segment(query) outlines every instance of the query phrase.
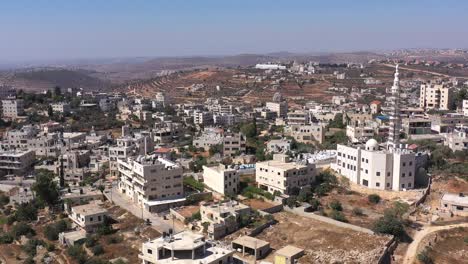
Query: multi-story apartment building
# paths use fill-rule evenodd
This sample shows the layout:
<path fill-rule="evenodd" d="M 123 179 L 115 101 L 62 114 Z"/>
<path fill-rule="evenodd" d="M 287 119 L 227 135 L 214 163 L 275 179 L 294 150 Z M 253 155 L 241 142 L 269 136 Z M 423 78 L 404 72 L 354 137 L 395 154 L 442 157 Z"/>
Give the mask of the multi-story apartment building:
<path fill-rule="evenodd" d="M 64 113 L 69 113 L 71 111 L 71 107 L 69 103 L 65 102 L 58 102 L 60 103 L 55 103 L 51 104 L 51 105 L 53 112 Z"/>
<path fill-rule="evenodd" d="M 7 100 L 2 100 L 2 106 L 3 118 L 10 119 L 15 119 L 19 117 L 24 115 L 24 101 L 21 99 L 11 99 Z"/>
<path fill-rule="evenodd" d="M 228 132 L 223 134 L 222 145 L 223 143 L 223 155 L 226 156 L 232 156 L 239 153 L 245 153 L 246 149 L 246 137 L 241 133 L 232 133 Z"/>
<path fill-rule="evenodd" d="M 234 250 L 216 245 L 212 242 L 206 241 L 203 235 L 190 232 L 191 231 L 184 231 L 173 235 L 169 235 L 169 237 L 163 236 L 143 244 L 139 257 L 142 261 L 143 264 L 185 264 L 192 263 L 215 264 L 229 264 L 233 263 L 233 258 Z"/>
<path fill-rule="evenodd" d="M 110 174 L 113 176 L 117 176 L 118 172 L 117 160 L 120 159 L 124 160 L 130 157 L 135 157 L 139 155 L 144 155 L 149 153 L 154 150 L 154 138 L 152 132 L 147 132 L 143 131 L 138 133 L 131 133 L 129 126 L 122 126 L 122 136 L 116 140 L 116 146 L 109 147 L 109 164 Z"/>
<path fill-rule="evenodd" d="M 35 160 L 35 152 L 32 150 L 14 150 L 10 151 L 0 151 L 0 176 L 11 175 L 20 176 L 24 176 L 28 174 L 28 173 L 32 171 Z"/>
<path fill-rule="evenodd" d="M 429 83 L 421 84 L 420 89 L 420 107 L 426 109 L 449 110 L 452 108 L 453 100 L 453 87 L 451 87 L 447 84 L 443 83 L 441 84 L 433 83 Z"/>
<path fill-rule="evenodd" d="M 293 188 L 300 188 L 309 185 L 315 181 L 316 171 L 315 165 L 307 162 L 291 162 L 286 154 L 274 154 L 273 160 L 256 163 L 256 180 L 260 188 L 273 193 L 277 191 L 283 194 L 289 194 Z"/>
<path fill-rule="evenodd" d="M 22 149 L 26 149 L 35 151 L 36 156 L 49 157 L 56 157 L 60 154 L 59 139 L 59 135 L 56 133 L 41 132 L 37 126 L 26 125 L 19 129 L 12 130 L 5 132 L 3 143 L 1 141 L 1 148 L 5 150 Z"/>
<path fill-rule="evenodd" d="M 421 117 L 411 117 L 409 118 L 404 118 L 402 124 L 403 131 L 404 131 L 407 136 L 416 135 L 427 134 L 431 134 L 431 120 Z"/>
<path fill-rule="evenodd" d="M 194 117 L 194 124 L 205 126 L 208 126 L 213 125 L 214 122 L 213 117 L 213 113 L 209 112 L 196 111 L 193 113 Z"/>
<path fill-rule="evenodd" d="M 221 165 L 211 167 L 203 166 L 203 176 L 204 184 L 208 187 L 214 191 L 223 195 L 236 195 L 239 191 L 240 177 L 236 169 L 230 167 L 226 165 L 220 164 Z"/>
<path fill-rule="evenodd" d="M 286 139 L 273 139 L 275 140 L 270 140 L 267 144 L 267 151 L 271 153 L 285 153 L 291 150 L 291 146 L 292 140 Z"/>
<path fill-rule="evenodd" d="M 306 111 L 300 110 L 295 110 L 297 111 L 289 112 L 287 114 L 287 123 L 290 125 L 305 125 L 309 123 L 310 121 L 310 113 Z"/>
<path fill-rule="evenodd" d="M 142 206 L 148 210 L 153 212 L 168 208 L 171 201 L 183 201 L 183 179 L 182 175 L 183 171 L 179 165 L 168 160 L 155 156 L 139 156 L 135 158 L 128 158 L 125 160 L 118 159 L 119 184 L 118 185 L 119 191 L 129 197 L 133 202 Z"/>
<path fill-rule="evenodd" d="M 325 138 L 325 134 L 324 127 L 320 124 L 311 124 L 309 125 L 288 125 L 284 130 L 286 135 L 293 137 L 296 141 L 303 143 L 312 143 L 315 141 L 321 144 L 324 140 Z"/>
<path fill-rule="evenodd" d="M 276 113 L 276 117 L 286 117 L 288 112 L 288 105 L 286 101 L 282 101 L 278 102 L 267 102 L 266 105 L 266 109 L 267 109 L 272 112 Z"/>
<path fill-rule="evenodd" d="M 230 201 L 222 203 L 201 204 L 200 209 L 201 219 L 202 223 L 210 223 L 207 230 L 209 238 L 214 239 L 219 239 L 224 236 L 237 230 L 239 226 L 240 218 L 243 216 L 249 215 L 251 212 L 250 207 L 247 206 L 236 201 Z"/>

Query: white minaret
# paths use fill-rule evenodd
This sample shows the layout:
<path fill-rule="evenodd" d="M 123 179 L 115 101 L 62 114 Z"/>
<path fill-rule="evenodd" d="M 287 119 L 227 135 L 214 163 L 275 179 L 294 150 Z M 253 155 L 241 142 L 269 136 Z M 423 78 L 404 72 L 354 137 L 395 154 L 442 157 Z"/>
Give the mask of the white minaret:
<path fill-rule="evenodd" d="M 391 150 L 399 148 L 400 129 L 401 125 L 400 114 L 399 101 L 400 93 L 399 80 L 398 63 L 396 69 L 394 76 L 394 80 L 393 85 L 391 89 L 391 95 L 389 99 L 390 103 L 389 105 L 390 109 L 389 117 L 390 123 L 388 140 L 387 145 L 388 149 Z"/>

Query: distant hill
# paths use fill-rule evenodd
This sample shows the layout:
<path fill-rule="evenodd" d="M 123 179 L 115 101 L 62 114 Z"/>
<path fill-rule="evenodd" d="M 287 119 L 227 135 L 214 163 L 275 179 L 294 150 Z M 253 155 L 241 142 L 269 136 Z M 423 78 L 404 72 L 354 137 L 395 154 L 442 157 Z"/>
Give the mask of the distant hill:
<path fill-rule="evenodd" d="M 91 71 L 62 69 L 54 68 L 40 68 L 36 69 L 30 69 L 10 71 L 5 71 L 0 73 L 0 83 L 13 86 L 17 89 L 22 89 L 26 91 L 40 91 L 52 88 L 56 86 L 59 86 L 65 89 L 71 87 L 78 88 L 82 88 L 85 90 L 105 90 L 111 87 L 111 83 L 110 82 L 94 76 L 96 73 Z"/>

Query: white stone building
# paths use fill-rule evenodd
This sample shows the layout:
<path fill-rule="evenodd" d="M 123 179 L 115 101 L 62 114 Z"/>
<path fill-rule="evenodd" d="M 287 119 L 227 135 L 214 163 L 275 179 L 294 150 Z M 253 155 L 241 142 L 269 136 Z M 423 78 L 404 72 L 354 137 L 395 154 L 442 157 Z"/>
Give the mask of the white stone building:
<path fill-rule="evenodd" d="M 64 113 L 69 113 L 71 111 L 71 107 L 69 103 L 63 102 L 58 102 L 60 103 L 55 103 L 51 104 L 51 105 L 53 112 Z"/>
<path fill-rule="evenodd" d="M 2 106 L 3 118 L 8 119 L 15 119 L 19 117 L 24 115 L 24 103 L 23 99 L 10 99 L 6 100 L 2 100 Z"/>
<path fill-rule="evenodd" d="M 82 229 L 88 232 L 92 232 L 94 231 L 105 223 L 105 220 L 108 215 L 108 211 L 96 203 L 92 203 L 88 204 L 82 205 L 72 207 L 70 212 L 69 217 L 73 222 L 76 225 Z"/>
<path fill-rule="evenodd" d="M 187 264 L 192 263 L 215 264 L 229 264 L 233 263 L 233 250 L 223 247 L 218 246 L 211 242 L 206 241 L 202 234 L 198 234 L 188 231 L 184 231 L 174 235 L 164 236 L 142 244 L 142 248 L 139 257 L 142 261 L 143 264 Z"/>
<path fill-rule="evenodd" d="M 279 154 L 274 154 L 273 160 L 256 163 L 256 182 L 258 183 L 259 187 L 271 193 L 278 191 L 283 194 L 290 194 L 292 188 L 300 188 L 309 185 L 315 181 L 316 171 L 315 165 L 307 162 L 291 162 L 287 155 Z"/>
<path fill-rule="evenodd" d="M 205 185 L 214 191 L 223 195 L 236 195 L 239 191 L 240 177 L 236 169 L 232 168 L 226 165 L 220 164 L 218 166 L 214 166 L 210 167 L 206 166 L 203 166 L 203 180 Z"/>
<path fill-rule="evenodd" d="M 214 239 L 219 239 L 224 236 L 235 231 L 239 228 L 240 218 L 243 216 L 248 216 L 251 212 L 250 207 L 247 206 L 236 201 L 230 201 L 226 202 L 220 203 L 203 204 L 200 206 L 201 222 L 204 223 L 209 223 L 208 230 L 207 230 L 209 238 Z"/>
<path fill-rule="evenodd" d="M 284 130 L 285 134 L 292 137 L 297 141 L 303 143 L 314 143 L 314 141 L 318 142 L 318 143 L 322 144 L 325 138 L 325 134 L 324 127 L 320 124 L 311 124 L 307 125 L 288 125 Z"/>
<path fill-rule="evenodd" d="M 124 194 L 135 203 L 140 205 L 150 211 L 160 211 L 169 208 L 170 204 L 179 201 L 184 201 L 183 194 L 183 179 L 182 175 L 183 171 L 179 165 L 168 160 L 154 156 L 139 156 L 136 158 L 128 158 L 125 160 L 118 160 L 119 183 L 118 186 L 120 192 Z"/>
<path fill-rule="evenodd" d="M 420 107 L 426 109 L 449 110 L 451 109 L 453 101 L 453 88 L 446 84 L 427 83 L 420 86 Z"/>
<path fill-rule="evenodd" d="M 9 175 L 22 176 L 26 175 L 32 171 L 35 160 L 35 152 L 32 150 L 13 150 L 9 151 L 0 151 L 0 176 Z"/>

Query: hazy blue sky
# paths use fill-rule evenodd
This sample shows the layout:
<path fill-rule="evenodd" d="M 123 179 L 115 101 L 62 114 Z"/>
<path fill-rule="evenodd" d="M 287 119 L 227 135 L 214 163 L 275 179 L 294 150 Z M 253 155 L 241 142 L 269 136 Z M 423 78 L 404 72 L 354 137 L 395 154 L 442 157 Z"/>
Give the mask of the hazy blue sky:
<path fill-rule="evenodd" d="M 429 47 L 468 48 L 468 1 L 394 0 L 303 1 L 255 0 L 216 0 L 211 1 L 197 0 L 138 1 L 94 0 L 11 0 L 0 3 L 0 61 L 40 59 L 151 56 L 215 55 L 247 53 L 265 53 L 279 51 L 304 52 L 364 50 Z"/>

